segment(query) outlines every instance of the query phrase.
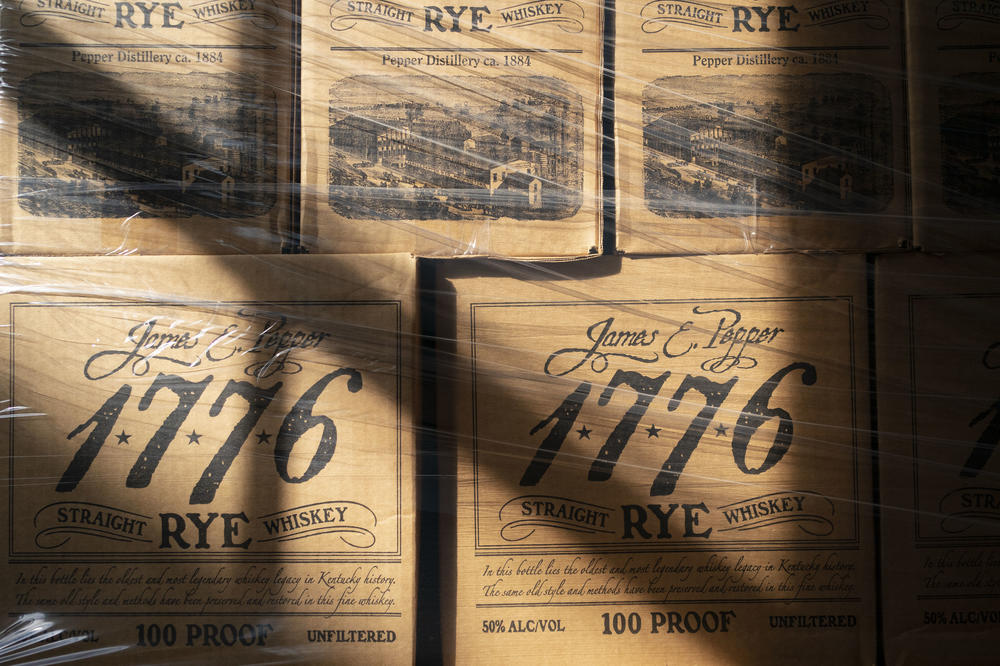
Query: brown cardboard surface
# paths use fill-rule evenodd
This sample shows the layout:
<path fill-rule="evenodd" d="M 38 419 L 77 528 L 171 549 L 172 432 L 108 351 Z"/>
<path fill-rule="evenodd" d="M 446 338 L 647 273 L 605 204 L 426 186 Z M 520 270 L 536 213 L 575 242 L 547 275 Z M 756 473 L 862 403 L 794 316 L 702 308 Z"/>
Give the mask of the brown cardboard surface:
<path fill-rule="evenodd" d="M 1000 591 L 1000 532 L 997 528 L 1000 476 L 993 451 L 997 437 L 998 334 L 996 313 L 1000 303 L 1000 283 L 995 256 L 938 257 L 915 255 L 879 258 L 876 273 L 879 447 L 880 459 L 885 645 L 887 663 L 936 664 L 957 659 L 963 663 L 993 663 L 1000 626 L 996 606 Z"/>
<path fill-rule="evenodd" d="M 477 6 L 451 5 L 447 8 L 397 1 L 309 0 L 303 3 L 302 60 L 302 245 L 313 251 L 334 253 L 408 251 L 423 256 L 484 255 L 563 258 L 595 254 L 600 245 L 600 112 L 602 39 L 601 3 L 573 0 L 553 4 L 537 0 Z"/>
<path fill-rule="evenodd" d="M 906 189 L 906 150 L 902 6 L 898 0 L 851 3 L 820 2 L 777 6 L 635 0 L 616 3 L 616 112 L 619 248 L 634 254 L 744 253 L 778 250 L 884 249 L 910 239 Z"/>
<path fill-rule="evenodd" d="M 2 376 L 8 419 L 2 435 L 4 584 L 2 608 L 8 617 L 42 611 L 64 635 L 82 634 L 89 640 L 70 649 L 126 648 L 101 663 L 261 663 L 266 661 L 412 663 L 414 644 L 415 528 L 412 406 L 415 261 L 405 255 L 375 255 L 364 258 L 307 257 L 27 259 L 2 266 L 4 329 Z"/>
<path fill-rule="evenodd" d="M 918 2 L 907 3 L 908 20 L 910 113 L 914 211 L 914 241 L 928 251 L 976 251 L 1000 249 L 1000 220 L 997 215 L 998 196 L 996 163 L 1000 156 L 996 132 L 996 119 L 1000 104 L 1000 32 L 995 5 L 990 3 Z"/>
<path fill-rule="evenodd" d="M 3 28 L 8 48 L 4 62 L 5 89 L 0 97 L 0 208 L 8 252 L 36 254 L 207 254 L 279 252 L 279 229 L 287 226 L 291 121 L 292 23 L 287 2 L 262 0 L 234 4 L 204 0 L 160 4 L 88 1 L 69 3 L 44 0 L 12 3 L 5 8 Z"/>
<path fill-rule="evenodd" d="M 865 265 L 862 257 L 747 257 L 603 259 L 558 268 L 464 262 L 448 266 L 442 286 L 454 290 L 455 366 L 445 405 L 451 405 L 457 444 L 457 565 L 442 575 L 455 581 L 454 660 L 458 663 L 508 663 L 522 656 L 534 663 L 620 661 L 713 664 L 785 663 L 808 653 L 816 663 L 871 663 L 875 660 L 874 567 L 866 388 Z"/>

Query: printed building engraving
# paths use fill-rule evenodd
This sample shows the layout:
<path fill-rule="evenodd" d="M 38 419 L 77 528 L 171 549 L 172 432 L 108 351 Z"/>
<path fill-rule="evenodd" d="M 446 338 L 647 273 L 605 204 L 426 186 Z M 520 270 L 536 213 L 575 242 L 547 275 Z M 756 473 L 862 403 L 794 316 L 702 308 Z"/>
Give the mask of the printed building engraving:
<path fill-rule="evenodd" d="M 953 78 L 950 85 L 943 86 L 940 90 L 939 105 L 941 122 L 942 178 L 944 189 L 944 204 L 957 213 L 993 216 L 1000 201 L 1000 129 L 997 120 L 1000 109 L 1000 75 L 993 73 L 962 74 Z"/>
<path fill-rule="evenodd" d="M 582 99 L 568 85 L 550 77 L 458 77 L 449 79 L 427 76 L 355 76 L 340 81 L 330 89 L 330 124 L 329 205 L 344 217 L 368 219 L 474 219 L 508 217 L 519 219 L 560 219 L 574 215 L 582 204 Z"/>
<path fill-rule="evenodd" d="M 264 215 L 275 205 L 277 173 L 277 103 L 275 93 L 250 76 L 196 73 L 167 75 L 150 73 L 124 74 L 61 72 L 45 72 L 28 77 L 20 87 L 18 98 L 18 146 L 19 206 L 31 215 L 85 218 L 134 216 L 243 218 Z"/>
<path fill-rule="evenodd" d="M 643 97 L 645 192 L 648 209 L 664 217 L 720 217 L 798 213 L 815 211 L 876 212 L 885 209 L 893 195 L 893 175 L 891 167 L 892 119 L 887 89 L 870 76 L 850 74 L 808 74 L 804 75 L 663 77 L 646 86 Z"/>

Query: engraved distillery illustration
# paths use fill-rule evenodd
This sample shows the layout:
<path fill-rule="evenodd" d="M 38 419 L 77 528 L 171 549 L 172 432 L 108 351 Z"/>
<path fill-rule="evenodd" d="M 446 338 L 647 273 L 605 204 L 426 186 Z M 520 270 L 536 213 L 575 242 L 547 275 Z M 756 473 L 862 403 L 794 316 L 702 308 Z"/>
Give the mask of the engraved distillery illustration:
<path fill-rule="evenodd" d="M 347 218 L 462 219 L 511 217 L 519 219 L 559 219 L 573 215 L 582 203 L 582 99 L 565 84 L 549 77 L 457 77 L 448 79 L 428 76 L 357 76 L 340 81 L 330 90 L 330 207 Z"/>
<path fill-rule="evenodd" d="M 854 412 L 853 370 L 819 362 L 806 349 L 842 349 L 848 359 L 853 348 L 850 298 L 775 299 L 644 303 L 644 315 L 602 305 L 473 304 L 475 367 L 517 367 L 505 353 L 512 342 L 494 337 L 493 331 L 510 331 L 516 322 L 554 319 L 579 322 L 576 335 L 548 346 L 536 357 L 538 373 L 508 381 L 500 391 L 474 372 L 475 489 L 476 547 L 482 552 L 655 552 L 697 549 L 827 548 L 858 543 L 858 445 L 851 425 Z M 824 328 L 799 326 L 792 317 L 775 318 L 774 311 L 793 307 L 796 317 L 827 322 Z M 533 396 L 520 410 L 509 401 L 514 395 Z M 540 393 L 543 382 L 552 393 Z"/>
<path fill-rule="evenodd" d="M 1000 129 L 996 121 L 1000 110 L 1000 75 L 993 73 L 974 73 L 956 76 L 940 89 L 939 104 L 941 124 L 942 176 L 944 204 L 956 213 L 993 216 L 1000 201 Z"/>
<path fill-rule="evenodd" d="M 809 74 L 801 75 L 662 77 L 644 90 L 643 107 L 646 201 L 650 211 L 665 217 L 720 217 L 829 211 L 869 213 L 884 209 L 892 197 L 891 139 L 892 119 L 886 87 L 869 76 L 853 74 Z"/>
<path fill-rule="evenodd" d="M 264 215 L 276 203 L 277 110 L 275 94 L 250 75 L 192 73 L 186 74 L 45 72 L 28 77 L 19 88 L 18 101 L 19 206 L 32 215 L 86 218 L 138 216 L 187 217 L 198 215 L 231 218 Z"/>

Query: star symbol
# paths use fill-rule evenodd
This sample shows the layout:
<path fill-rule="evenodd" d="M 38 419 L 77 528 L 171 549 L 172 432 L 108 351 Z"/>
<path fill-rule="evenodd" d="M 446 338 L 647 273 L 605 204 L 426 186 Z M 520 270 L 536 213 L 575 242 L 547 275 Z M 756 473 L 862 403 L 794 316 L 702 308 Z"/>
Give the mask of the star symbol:
<path fill-rule="evenodd" d="M 125 433 L 124 428 L 121 433 L 116 436 L 118 441 L 117 443 L 120 445 L 126 445 L 129 443 L 129 439 L 131 435 Z"/>
<path fill-rule="evenodd" d="M 588 429 L 585 425 L 576 431 L 579 433 L 579 439 L 590 439 L 590 434 L 593 430 Z"/>
<path fill-rule="evenodd" d="M 262 430 L 261 432 L 256 434 L 257 440 L 257 445 L 264 444 L 270 444 L 270 437 L 273 436 L 265 431 L 267 430 Z"/>
<path fill-rule="evenodd" d="M 647 433 L 647 438 L 651 438 L 654 437 L 658 438 L 659 432 L 663 429 L 659 428 L 656 428 L 654 423 L 650 427 L 646 428 Z"/>
<path fill-rule="evenodd" d="M 195 433 L 197 432 L 193 430 L 187 437 L 189 441 L 189 445 L 196 444 L 200 445 L 200 440 L 201 434 Z"/>
<path fill-rule="evenodd" d="M 716 437 L 723 436 L 727 435 L 727 427 L 721 424 L 715 428 L 716 432 Z"/>

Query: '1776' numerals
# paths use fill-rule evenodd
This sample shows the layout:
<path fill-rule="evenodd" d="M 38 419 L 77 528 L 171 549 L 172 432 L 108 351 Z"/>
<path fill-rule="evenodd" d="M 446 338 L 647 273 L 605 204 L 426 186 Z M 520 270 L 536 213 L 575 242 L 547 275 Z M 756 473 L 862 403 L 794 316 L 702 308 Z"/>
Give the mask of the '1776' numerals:
<path fill-rule="evenodd" d="M 778 384 L 790 373 L 801 370 L 803 385 L 813 385 L 817 380 L 816 368 L 808 363 L 793 363 L 772 374 L 750 398 L 741 412 L 733 431 L 732 450 L 735 464 L 744 474 L 761 474 L 779 462 L 788 450 L 793 438 L 794 423 L 787 410 L 770 407 L 769 401 Z M 675 411 L 690 391 L 700 393 L 706 402 L 670 453 L 652 484 L 650 496 L 671 495 L 681 475 L 707 428 L 737 382 L 737 376 L 722 384 L 700 376 L 687 375 L 667 404 L 668 411 Z M 605 481 L 610 479 L 618 461 L 641 419 L 671 373 L 667 371 L 655 378 L 633 371 L 618 370 L 598 398 L 598 406 L 608 405 L 618 387 L 624 385 L 636 392 L 636 400 L 612 431 L 592 462 L 588 475 L 589 481 Z M 556 421 L 541 443 L 520 480 L 522 486 L 536 486 L 547 471 L 575 423 L 583 406 L 592 389 L 592 384 L 586 381 L 579 384 L 552 413 L 531 429 L 531 436 Z M 757 467 L 747 466 L 747 451 L 751 438 L 764 423 L 775 417 L 779 419 L 774 439 L 761 464 Z"/>
<path fill-rule="evenodd" d="M 278 475 L 286 483 L 303 483 L 316 476 L 331 460 L 337 445 L 337 429 L 332 419 L 324 415 L 313 414 L 313 409 L 320 395 L 329 384 L 339 377 L 345 377 L 348 390 L 355 394 L 362 389 L 362 375 L 354 368 L 342 368 L 324 376 L 304 392 L 285 417 L 278 432 L 273 457 Z M 249 382 L 229 380 L 210 407 L 209 416 L 217 417 L 233 395 L 238 396 L 246 402 L 247 411 L 234 427 L 195 485 L 188 501 L 192 504 L 205 504 L 213 501 L 218 488 L 253 429 L 282 386 L 282 381 L 264 389 Z M 167 449 L 213 379 L 211 374 L 200 381 L 190 381 L 175 375 L 160 373 L 145 392 L 138 405 L 140 411 L 148 411 L 159 391 L 171 391 L 177 397 L 177 405 L 166 417 L 135 462 L 126 478 L 126 488 L 144 488 L 148 486 Z M 125 383 L 86 421 L 69 433 L 67 439 L 72 439 L 93 425 L 93 429 L 73 457 L 56 487 L 57 492 L 71 492 L 81 482 L 112 432 L 124 406 L 131 396 L 132 386 Z M 309 430 L 318 426 L 322 427 L 322 436 L 306 471 L 296 478 L 289 471 L 289 459 L 296 442 Z"/>
<path fill-rule="evenodd" d="M 1000 400 L 996 400 L 988 409 L 974 417 L 969 424 L 969 427 L 974 427 L 991 413 L 995 415 L 987 424 L 965 462 L 960 473 L 961 477 L 975 477 L 981 472 L 992 455 L 1000 439 Z"/>

